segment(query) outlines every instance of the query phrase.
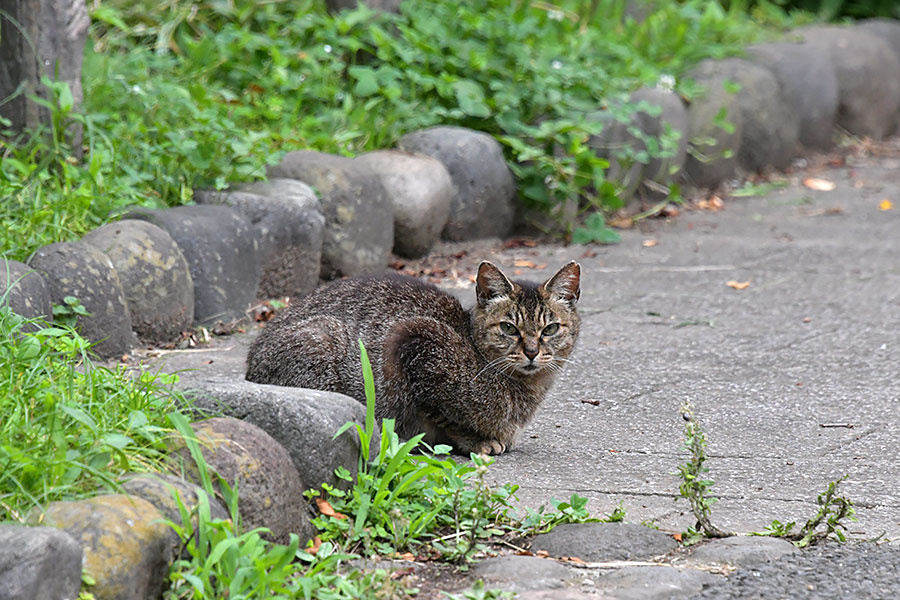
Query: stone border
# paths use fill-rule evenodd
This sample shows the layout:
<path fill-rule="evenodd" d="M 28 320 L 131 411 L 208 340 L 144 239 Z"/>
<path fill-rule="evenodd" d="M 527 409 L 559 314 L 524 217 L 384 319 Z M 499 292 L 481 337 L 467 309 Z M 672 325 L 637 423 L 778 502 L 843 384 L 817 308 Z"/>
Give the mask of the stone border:
<path fill-rule="evenodd" d="M 426 254 L 440 236 L 453 241 L 505 235 L 513 228 L 515 186 L 499 145 L 489 135 L 456 127 L 436 127 L 404 135 L 397 151 L 379 151 L 353 159 L 313 152 L 294 152 L 269 170 L 270 181 L 237 186 L 228 192 L 195 191 L 196 205 L 156 211 L 136 208 L 122 220 L 96 229 L 79 242 L 55 244 L 39 249 L 27 264 L 6 261 L 0 292 L 15 310 L 29 317 L 50 316 L 50 304 L 75 295 L 93 316 L 78 321 L 100 356 L 117 358 L 141 338 L 155 343 L 168 341 L 189 327 L 242 318 L 260 291 L 267 296 L 296 295 L 313 290 L 322 274 L 330 277 L 384 269 L 392 250 L 409 258 Z M 713 187 L 742 174 L 785 168 L 804 151 L 830 148 L 836 126 L 853 135 L 881 138 L 896 131 L 900 119 L 900 22 L 873 18 L 849 27 L 820 26 L 800 28 L 781 41 L 748 47 L 746 57 L 702 61 L 690 73 L 707 92 L 687 105 L 666 89 L 646 88 L 636 91 L 630 100 L 662 107 L 658 116 L 640 108 L 631 123 L 652 136 L 669 128 L 681 134 L 675 156 L 641 165 L 612 165 L 610 172 L 628 192 L 659 189 L 678 178 L 691 185 Z M 0 524 L 0 538 L 24 540 L 25 554 L 0 553 L 0 573 L 26 564 L 18 589 L 4 579 L 0 587 L 8 598 L 77 595 L 81 564 L 119 565 L 136 577 L 125 581 L 118 570 L 103 570 L 94 593 L 127 589 L 135 599 L 157 594 L 173 551 L 171 531 L 159 524 L 167 510 L 157 486 L 125 484 L 132 496 L 100 496 L 86 501 L 55 503 L 44 512 L 44 522 L 63 530 Z M 336 394 L 264 386 L 241 381 L 198 381 L 191 392 L 201 406 L 246 420 L 225 419 L 219 443 L 227 445 L 241 429 L 242 448 L 253 447 L 251 461 L 280 476 L 245 482 L 240 489 L 249 515 L 261 492 L 295 496 L 298 489 L 323 482 L 337 465 L 355 464 L 359 444 L 348 438 L 332 442 L 329 434 L 347 420 L 363 421 L 365 409 L 353 400 Z M 292 529 L 307 537 L 312 532 L 295 503 L 278 500 L 293 516 L 293 526 L 265 510 L 256 523 L 270 526 L 279 538 Z M 118 532 L 141 550 L 124 565 L 110 560 L 105 533 Z M 640 148 L 624 126 L 616 124 L 590 143 L 601 153 L 622 142 Z M 167 479 L 191 501 L 191 483 Z M 731 125 L 722 123 L 723 112 L 731 117 Z M 741 85 L 733 94 L 729 82 Z"/>

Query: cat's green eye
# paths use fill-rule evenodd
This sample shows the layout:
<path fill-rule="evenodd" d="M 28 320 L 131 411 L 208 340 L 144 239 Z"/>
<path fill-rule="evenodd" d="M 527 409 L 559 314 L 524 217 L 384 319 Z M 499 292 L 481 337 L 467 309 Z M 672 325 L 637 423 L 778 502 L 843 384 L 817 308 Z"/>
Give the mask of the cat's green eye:
<path fill-rule="evenodd" d="M 558 323 L 551 323 L 544 328 L 542 332 L 542 336 L 550 336 L 554 335 L 558 332 L 560 327 Z"/>
<path fill-rule="evenodd" d="M 504 321 L 499 323 L 500 330 L 506 335 L 512 336 L 516 336 L 519 334 L 518 330 L 515 325 L 509 322 Z"/>

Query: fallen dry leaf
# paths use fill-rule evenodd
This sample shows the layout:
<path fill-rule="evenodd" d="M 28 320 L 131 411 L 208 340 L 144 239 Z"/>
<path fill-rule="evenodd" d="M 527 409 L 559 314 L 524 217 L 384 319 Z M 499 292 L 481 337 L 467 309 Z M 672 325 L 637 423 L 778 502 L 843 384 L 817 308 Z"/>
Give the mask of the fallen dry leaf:
<path fill-rule="evenodd" d="M 630 229 L 634 224 L 634 220 L 630 217 L 614 217 L 606 223 L 611 227 L 622 229 Z"/>
<path fill-rule="evenodd" d="M 817 191 L 832 191 L 836 188 L 836 184 L 829 180 L 818 178 L 807 178 L 803 180 L 803 185 L 808 188 Z"/>
<path fill-rule="evenodd" d="M 538 243 L 534 240 L 518 238 L 508 240 L 503 243 L 503 247 L 507 249 L 511 249 L 523 247 L 536 247 Z"/>
<path fill-rule="evenodd" d="M 315 536 L 312 541 L 312 545 L 310 547 L 306 548 L 306 552 L 310 554 L 315 555 L 318 551 L 322 543 L 322 541 L 319 536 Z"/>
<path fill-rule="evenodd" d="M 675 540 L 676 541 L 680 543 L 682 542 L 682 533 L 678 532 L 673 534 L 672 535 L 672 536 Z"/>
<path fill-rule="evenodd" d="M 514 261 L 514 267 L 518 267 L 537 268 L 537 264 L 529 260 L 520 259 Z"/>
<path fill-rule="evenodd" d="M 802 319 L 803 324 L 804 323 L 808 323 L 811 322 L 812 319 L 810 317 L 806 317 Z"/>
<path fill-rule="evenodd" d="M 662 215 L 666 217 L 676 217 L 680 214 L 680 210 L 676 205 L 672 204 L 668 204 L 662 211 Z"/>
<path fill-rule="evenodd" d="M 596 256 L 597 256 L 597 252 L 593 250 L 589 249 L 583 253 L 582 258 L 592 258 Z"/>
<path fill-rule="evenodd" d="M 721 210 L 724 206 L 724 202 L 721 197 L 717 195 L 713 195 L 708 198 L 699 200 L 697 203 L 697 207 L 702 210 L 717 211 Z"/>
<path fill-rule="evenodd" d="M 317 507 L 320 513 L 326 516 L 333 517 L 339 519 L 345 519 L 348 517 L 341 513 L 335 511 L 328 501 L 320 497 L 316 497 L 316 503 Z"/>
<path fill-rule="evenodd" d="M 645 247 L 653 247 L 657 245 L 658 244 L 657 240 L 653 239 L 647 239 L 642 242 L 642 246 Z"/>
<path fill-rule="evenodd" d="M 888 199 L 884 199 L 880 202 L 879 206 L 880 210 L 885 211 L 892 210 L 893 206 L 892 202 Z"/>
<path fill-rule="evenodd" d="M 536 556 L 545 558 L 549 556 L 549 552 L 545 550 L 540 550 L 535 553 Z"/>
<path fill-rule="evenodd" d="M 730 280 L 725 284 L 732 288 L 737 290 L 741 290 L 745 289 L 750 286 L 750 281 L 739 282 L 734 280 Z"/>
<path fill-rule="evenodd" d="M 572 557 L 564 556 L 560 558 L 560 561 L 567 562 L 585 564 L 585 562 L 583 559 L 576 557 Z"/>

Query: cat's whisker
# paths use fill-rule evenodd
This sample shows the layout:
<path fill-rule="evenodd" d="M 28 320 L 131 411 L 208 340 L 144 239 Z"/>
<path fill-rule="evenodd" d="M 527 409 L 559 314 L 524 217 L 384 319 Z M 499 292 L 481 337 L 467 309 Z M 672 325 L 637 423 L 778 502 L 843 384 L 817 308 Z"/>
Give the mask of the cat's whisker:
<path fill-rule="evenodd" d="M 473 382 L 479 378 L 483 373 L 492 371 L 500 368 L 500 364 L 510 359 L 506 356 L 501 356 L 489 362 L 474 376 L 472 380 Z"/>

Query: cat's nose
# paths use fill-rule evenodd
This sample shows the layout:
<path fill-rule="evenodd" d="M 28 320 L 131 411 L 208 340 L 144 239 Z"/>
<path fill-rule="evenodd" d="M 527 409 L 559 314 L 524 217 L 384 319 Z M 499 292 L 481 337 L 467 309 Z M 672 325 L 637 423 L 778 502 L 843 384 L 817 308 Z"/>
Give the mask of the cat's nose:
<path fill-rule="evenodd" d="M 524 355 L 531 361 L 533 361 L 539 352 L 537 348 L 533 348 L 525 347 L 523 350 Z"/>

